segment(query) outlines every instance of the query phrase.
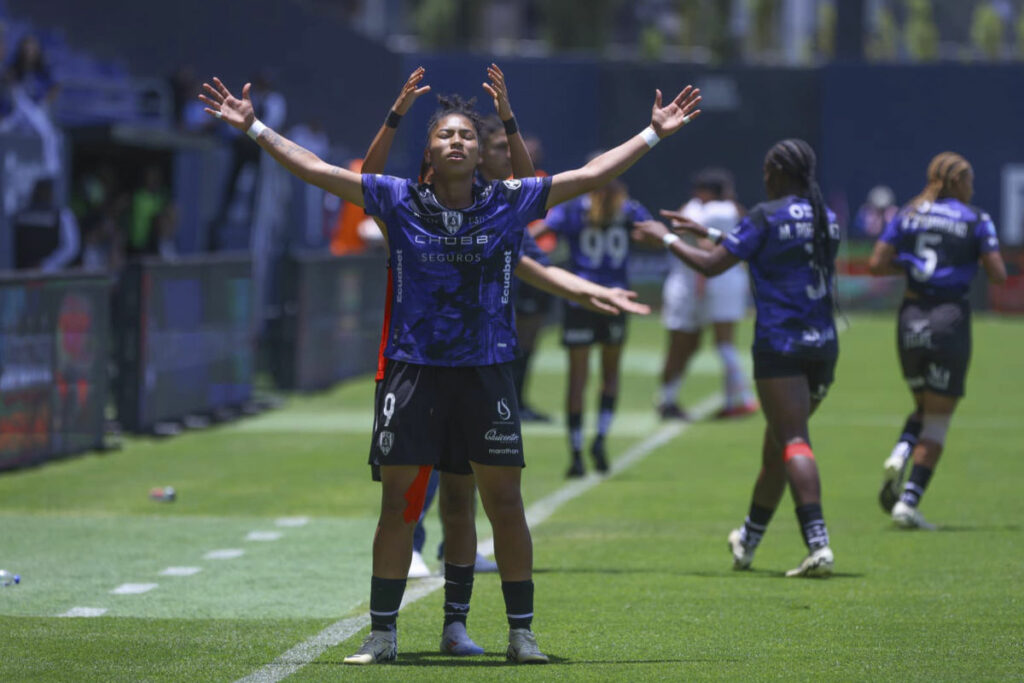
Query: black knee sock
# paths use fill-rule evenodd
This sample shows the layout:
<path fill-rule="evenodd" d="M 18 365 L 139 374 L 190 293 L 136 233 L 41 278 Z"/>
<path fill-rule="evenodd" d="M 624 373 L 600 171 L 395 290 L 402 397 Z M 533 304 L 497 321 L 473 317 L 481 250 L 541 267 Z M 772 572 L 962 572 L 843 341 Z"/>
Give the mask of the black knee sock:
<path fill-rule="evenodd" d="M 812 552 L 818 549 L 829 545 L 829 539 L 820 503 L 809 503 L 797 507 L 796 512 L 807 547 Z"/>
<path fill-rule="evenodd" d="M 916 414 L 912 413 L 907 418 L 900 437 L 900 441 L 908 443 L 912 447 L 916 445 L 922 426 L 921 419 Z"/>
<path fill-rule="evenodd" d="M 764 508 L 752 502 L 747 516 L 744 523 L 743 532 L 743 544 L 750 549 L 755 549 L 759 544 L 774 513 L 774 510 Z"/>
<path fill-rule="evenodd" d="M 465 624 L 468 616 L 474 578 L 474 564 L 463 566 L 445 563 L 444 570 L 445 582 L 444 623 L 445 627 L 454 622 L 460 622 Z"/>
<path fill-rule="evenodd" d="M 395 631 L 398 612 L 407 583 L 407 579 L 386 579 L 373 576 L 371 580 L 370 612 L 371 622 L 371 629 L 377 631 Z"/>
<path fill-rule="evenodd" d="M 917 507 L 933 473 L 933 469 L 915 463 L 912 467 L 911 472 L 900 498 L 901 501 L 912 507 Z"/>
<path fill-rule="evenodd" d="M 570 413 L 568 416 L 569 440 L 573 458 L 575 459 L 579 458 L 582 448 L 582 443 L 583 439 L 582 432 L 582 413 Z"/>
<path fill-rule="evenodd" d="M 502 589 L 506 607 L 507 617 L 510 629 L 522 628 L 530 629 L 533 616 L 533 607 L 534 585 L 532 580 L 515 582 L 502 581 Z"/>

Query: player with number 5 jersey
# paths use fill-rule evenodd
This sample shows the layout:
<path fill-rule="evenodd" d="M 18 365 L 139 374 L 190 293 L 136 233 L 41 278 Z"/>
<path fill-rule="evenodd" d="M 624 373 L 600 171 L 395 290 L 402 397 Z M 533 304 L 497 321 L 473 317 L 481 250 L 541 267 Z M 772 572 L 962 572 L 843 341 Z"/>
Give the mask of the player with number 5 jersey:
<path fill-rule="evenodd" d="M 913 397 L 914 408 L 906 420 L 900 439 L 884 463 L 883 485 L 878 499 L 897 525 L 904 528 L 932 528 L 917 508 L 941 455 L 950 421 L 958 400 L 964 395 L 966 375 L 971 353 L 970 308 L 966 296 L 981 263 L 991 284 L 1001 284 L 1007 277 L 994 224 L 986 212 L 968 204 L 973 194 L 973 170 L 965 158 L 950 151 L 935 156 L 927 168 L 927 184 L 924 190 L 891 220 L 875 246 L 868 265 L 873 275 L 905 274 L 907 284 L 897 323 L 897 344 L 903 375 Z M 903 481 L 907 463 L 912 460 L 910 475 Z"/>

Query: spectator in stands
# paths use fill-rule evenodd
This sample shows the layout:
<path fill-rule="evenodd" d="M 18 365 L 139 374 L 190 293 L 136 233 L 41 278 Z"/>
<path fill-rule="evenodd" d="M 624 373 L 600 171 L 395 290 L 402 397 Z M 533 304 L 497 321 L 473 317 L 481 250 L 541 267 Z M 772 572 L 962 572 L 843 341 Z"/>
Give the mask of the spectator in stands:
<path fill-rule="evenodd" d="M 35 269 L 47 272 L 54 272 L 68 265 L 78 256 L 80 239 L 79 227 L 74 215 L 69 208 L 58 206 L 54 195 L 54 178 L 43 178 L 36 182 L 28 206 L 13 217 L 15 269 Z"/>
<path fill-rule="evenodd" d="M 133 194 L 127 247 L 130 254 L 154 254 L 158 252 L 158 246 L 161 236 L 157 225 L 168 206 L 168 192 L 164 182 L 163 173 L 159 166 L 151 164 L 144 171 L 143 185 Z"/>
<path fill-rule="evenodd" d="M 885 226 L 889 223 L 898 211 L 893 190 L 886 185 L 877 185 L 870 190 L 865 201 L 856 214 L 853 226 L 853 237 L 871 239 L 877 239 Z"/>

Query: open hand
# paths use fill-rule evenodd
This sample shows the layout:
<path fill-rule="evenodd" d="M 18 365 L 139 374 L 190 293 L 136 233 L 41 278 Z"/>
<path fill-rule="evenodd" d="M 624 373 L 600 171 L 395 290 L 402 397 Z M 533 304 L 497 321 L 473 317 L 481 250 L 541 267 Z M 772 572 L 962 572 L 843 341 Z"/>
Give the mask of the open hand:
<path fill-rule="evenodd" d="M 251 83 L 247 83 L 243 86 L 241 99 L 235 98 L 218 77 L 213 77 L 213 85 L 203 82 L 204 93 L 200 93 L 198 97 L 206 106 L 204 111 L 238 129 L 244 131 L 248 130 L 255 119 L 253 107 L 250 96 Z"/>
<path fill-rule="evenodd" d="M 659 212 L 661 216 L 670 220 L 674 230 L 687 233 L 702 238 L 708 238 L 708 231 L 706 227 L 686 216 L 681 211 L 663 210 Z"/>
<path fill-rule="evenodd" d="M 663 247 L 663 238 L 670 232 L 666 226 L 659 221 L 651 220 L 634 222 L 631 236 L 633 240 L 650 246 Z"/>
<path fill-rule="evenodd" d="M 615 314 L 622 312 L 643 315 L 649 314 L 651 309 L 648 305 L 636 301 L 637 296 L 636 292 L 619 288 L 602 288 L 605 290 L 591 296 L 591 301 L 596 305 L 601 304 L 607 312 Z"/>
<path fill-rule="evenodd" d="M 425 68 L 421 66 L 416 68 L 408 78 L 401 91 L 392 108 L 396 114 L 405 115 L 417 98 L 431 90 L 430 85 L 419 86 L 425 75 Z"/>
<path fill-rule="evenodd" d="M 484 90 L 492 97 L 497 114 L 502 121 L 506 121 L 514 116 L 510 105 L 504 74 L 496 64 L 492 63 L 487 70 L 489 83 L 483 83 Z"/>
<path fill-rule="evenodd" d="M 662 94 L 660 90 L 656 90 L 655 102 L 652 108 L 651 126 L 661 139 L 672 134 L 701 114 L 701 110 L 696 108 L 701 101 L 700 90 L 688 84 L 668 105 L 662 107 Z"/>

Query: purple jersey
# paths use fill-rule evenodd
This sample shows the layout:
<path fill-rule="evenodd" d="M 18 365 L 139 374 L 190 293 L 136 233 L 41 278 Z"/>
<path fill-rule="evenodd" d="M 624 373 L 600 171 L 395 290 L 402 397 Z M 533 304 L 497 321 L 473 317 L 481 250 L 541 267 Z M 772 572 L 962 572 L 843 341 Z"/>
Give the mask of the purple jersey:
<path fill-rule="evenodd" d="M 813 260 L 814 217 L 812 207 L 806 199 L 792 196 L 756 205 L 724 239 L 723 246 L 736 257 L 748 262 L 757 314 L 753 350 L 817 357 L 832 357 L 838 352 L 832 300 L 827 281 L 828 276 Z M 829 235 L 827 250 L 829 261 L 833 260 L 838 249 L 840 234 L 833 212 L 828 211 Z"/>
<path fill-rule="evenodd" d="M 417 364 L 443 366 L 479 366 L 513 361 L 517 342 L 511 293 L 513 273 L 522 253 L 524 225 L 543 216 L 551 180 L 546 178 L 500 181 L 474 188 L 474 203 L 463 210 L 447 209 L 438 201 L 431 186 L 388 176 L 365 174 L 362 179 L 366 212 L 383 220 L 387 228 L 393 282 L 389 333 L 384 354 L 387 358 Z"/>
<path fill-rule="evenodd" d="M 568 266 L 568 270 L 589 281 L 608 287 L 628 287 L 627 269 L 630 246 L 631 222 L 652 219 L 650 214 L 640 203 L 628 199 L 607 227 L 591 225 L 588 219 L 591 204 L 590 195 L 583 195 L 551 209 L 544 221 L 559 236 L 568 239 L 571 262 Z"/>
<path fill-rule="evenodd" d="M 896 253 L 895 261 L 906 269 L 908 289 L 926 298 L 947 300 L 964 298 L 976 274 L 981 255 L 999 249 L 997 234 L 992 221 L 987 213 L 954 199 L 942 199 L 932 203 L 926 202 L 915 207 L 901 210 L 885 229 L 879 239 L 895 247 Z"/>

